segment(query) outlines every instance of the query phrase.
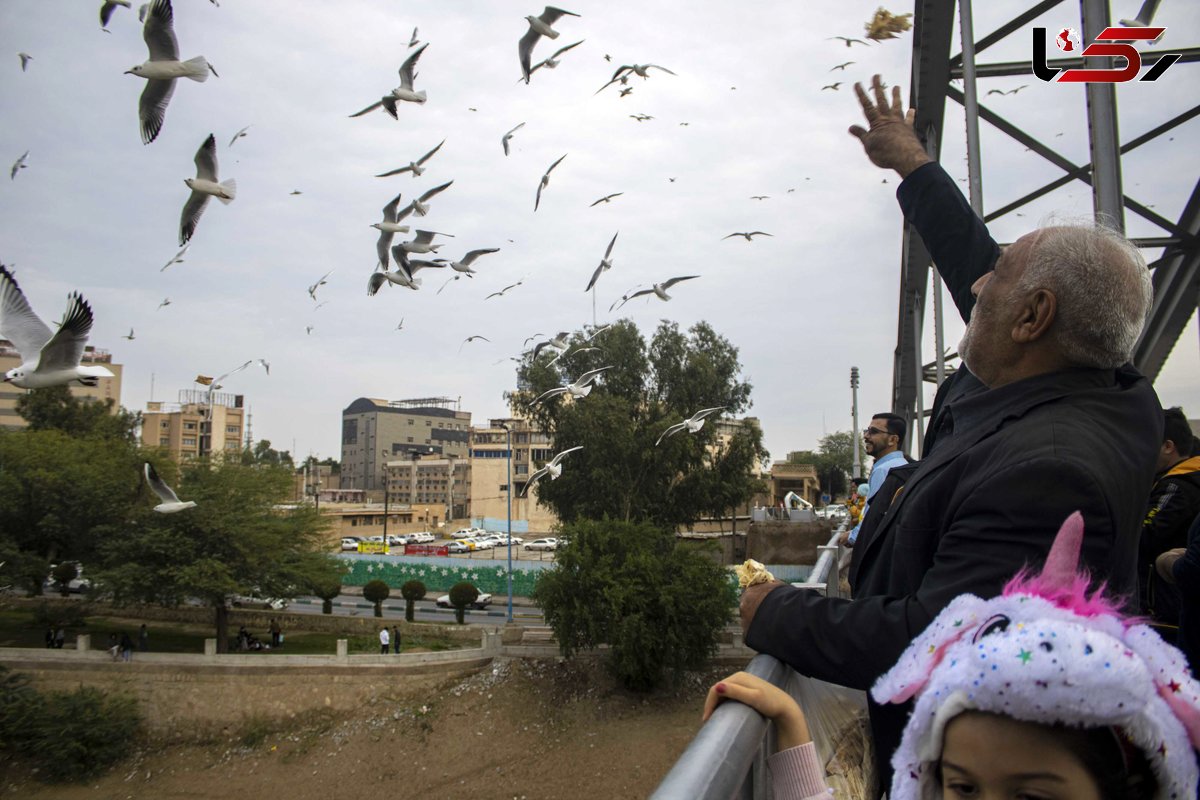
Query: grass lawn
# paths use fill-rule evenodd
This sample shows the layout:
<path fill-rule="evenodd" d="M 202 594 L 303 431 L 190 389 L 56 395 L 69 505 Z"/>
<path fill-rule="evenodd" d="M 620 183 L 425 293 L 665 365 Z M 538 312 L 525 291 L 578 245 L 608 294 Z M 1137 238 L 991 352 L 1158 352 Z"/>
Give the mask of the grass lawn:
<path fill-rule="evenodd" d="M 379 653 L 379 642 L 374 634 L 357 636 L 334 633 L 285 630 L 285 643 L 280 649 L 253 652 L 268 657 L 274 653 L 291 654 L 335 654 L 337 639 L 348 638 L 349 653 Z M 215 635 L 214 627 L 183 623 L 147 621 L 149 651 L 156 652 L 203 653 L 205 639 Z M 0 609 L 0 647 L 44 647 L 46 625 L 38 621 L 37 606 L 29 605 Z M 138 632 L 141 622 L 133 618 L 95 615 L 83 618 L 79 624 L 67 626 L 65 647 L 73 648 L 76 636 L 84 633 L 91 634 L 92 649 L 107 649 L 110 634 L 128 633 L 137 647 Z M 436 651 L 455 649 L 463 645 L 430 635 L 406 635 L 402 637 L 402 652 L 413 650 Z M 270 634 L 265 629 L 250 631 L 259 639 L 269 642 Z M 238 627 L 230 626 L 230 652 Z"/>

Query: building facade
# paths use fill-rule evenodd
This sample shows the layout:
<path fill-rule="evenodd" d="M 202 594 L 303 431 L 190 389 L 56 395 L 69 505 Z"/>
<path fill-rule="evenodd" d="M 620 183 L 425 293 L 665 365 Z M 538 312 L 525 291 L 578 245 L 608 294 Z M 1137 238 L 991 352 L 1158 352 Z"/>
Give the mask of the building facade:
<path fill-rule="evenodd" d="M 93 398 L 102 402 L 112 398 L 114 414 L 120 405 L 123 366 L 112 361 L 112 356 L 107 350 L 86 346 L 81 361 L 83 365 L 97 365 L 107 367 L 114 375 L 110 378 L 100 378 L 94 388 L 74 382 L 68 385 L 71 394 L 79 398 Z M 15 430 L 27 427 L 26 421 L 16 413 L 16 400 L 28 391 L 4 382 L 0 387 L 0 427 Z M 0 375 L 22 364 L 22 360 L 19 353 L 9 341 L 0 338 Z"/>
<path fill-rule="evenodd" d="M 442 458 L 422 456 L 418 453 L 412 453 L 409 459 L 388 461 L 384 466 L 387 477 L 387 501 L 389 509 L 420 510 L 417 516 L 435 526 L 442 522 L 470 518 L 470 501 L 472 473 L 470 459 L 453 456 Z"/>
<path fill-rule="evenodd" d="M 471 413 L 458 410 L 458 402 L 441 397 L 390 401 L 368 398 L 358 398 L 343 410 L 340 485 L 344 489 L 357 489 L 382 494 L 385 473 L 384 464 L 390 461 L 409 459 L 415 454 L 425 457 L 469 457 Z"/>
<path fill-rule="evenodd" d="M 244 395 L 213 393 L 210 419 L 207 391 L 182 390 L 179 394 L 179 402 L 173 404 L 150 400 L 143 415 L 141 438 L 142 446 L 163 448 L 175 461 L 182 462 L 206 456 L 217 458 L 241 454 L 245 429 Z"/>
<path fill-rule="evenodd" d="M 549 532 L 559 520 L 548 508 L 537 504 L 537 483 L 525 497 L 520 496 L 530 474 L 554 456 L 551 438 L 522 418 L 490 419 L 487 426 L 471 429 L 471 481 L 470 518 L 492 530 L 499 530 L 501 521 L 507 523 L 511 499 L 511 517 L 514 522 L 514 532 Z M 509 490 L 508 437 L 511 433 L 511 494 Z"/>

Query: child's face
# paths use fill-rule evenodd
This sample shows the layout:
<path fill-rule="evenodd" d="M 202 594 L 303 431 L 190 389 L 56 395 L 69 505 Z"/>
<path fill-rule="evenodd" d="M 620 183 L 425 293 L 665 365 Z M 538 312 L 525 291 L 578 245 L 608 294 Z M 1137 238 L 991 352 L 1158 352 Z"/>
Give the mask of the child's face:
<path fill-rule="evenodd" d="M 1040 725 L 983 712 L 964 712 L 947 723 L 941 764 L 943 797 L 947 800 L 1099 800 L 1101 796 L 1096 782 L 1077 757 L 1063 746 L 1052 730 Z"/>

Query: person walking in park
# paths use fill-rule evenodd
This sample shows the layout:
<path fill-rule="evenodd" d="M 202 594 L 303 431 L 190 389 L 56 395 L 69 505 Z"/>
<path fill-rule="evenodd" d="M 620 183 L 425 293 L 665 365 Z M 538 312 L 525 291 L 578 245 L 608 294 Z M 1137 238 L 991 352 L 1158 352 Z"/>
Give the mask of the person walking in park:
<path fill-rule="evenodd" d="M 401 636 L 397 625 L 392 627 L 392 638 L 393 654 L 399 654 L 401 650 Z"/>
<path fill-rule="evenodd" d="M 388 627 L 386 625 L 381 628 L 379 634 L 379 640 L 381 648 L 381 654 L 388 654 L 389 650 L 389 645 L 390 639 Z"/>
<path fill-rule="evenodd" d="M 138 648 L 140 652 L 148 652 L 148 645 L 149 639 L 147 626 L 144 622 L 140 627 L 138 637 Z"/>

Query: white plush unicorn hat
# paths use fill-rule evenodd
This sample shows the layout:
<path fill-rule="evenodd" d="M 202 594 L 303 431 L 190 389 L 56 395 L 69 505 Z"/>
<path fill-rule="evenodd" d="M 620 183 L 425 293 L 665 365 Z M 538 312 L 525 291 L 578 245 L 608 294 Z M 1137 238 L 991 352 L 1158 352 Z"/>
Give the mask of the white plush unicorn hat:
<path fill-rule="evenodd" d="M 1033 578 L 1023 571 L 1007 584 L 1001 596 L 988 600 L 965 594 L 952 601 L 912 643 L 897 662 L 874 686 L 871 694 L 879 703 L 917 701 L 891 765 L 895 771 L 890 800 L 932 800 L 941 796 L 936 774 L 945 724 L 957 714 L 972 709 L 1000 714 L 1024 721 L 1080 727 L 1113 727 L 1144 753 L 1158 781 L 1156 800 L 1195 798 L 1198 772 L 1194 747 L 1200 748 L 1200 685 L 1190 676 L 1185 658 L 1150 627 L 1122 617 L 1114 604 L 1101 596 L 1103 588 L 1088 596 L 1088 576 L 1077 569 L 1083 533 L 1083 517 L 1077 511 L 1062 525 L 1041 574 Z"/>

